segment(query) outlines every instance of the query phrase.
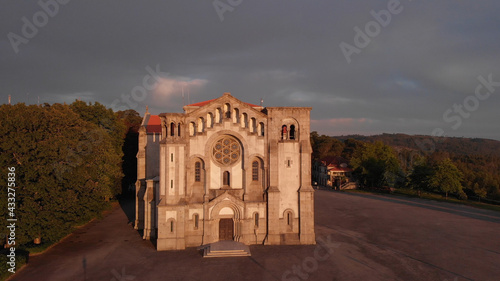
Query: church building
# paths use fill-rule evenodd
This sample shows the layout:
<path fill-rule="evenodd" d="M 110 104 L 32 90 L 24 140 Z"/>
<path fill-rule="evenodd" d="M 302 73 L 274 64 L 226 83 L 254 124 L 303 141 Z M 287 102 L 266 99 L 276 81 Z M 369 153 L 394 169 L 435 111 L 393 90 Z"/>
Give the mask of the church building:
<path fill-rule="evenodd" d="M 278 245 L 315 244 L 314 219 L 314 192 L 311 183 L 310 107 L 264 107 L 243 102 L 225 92 L 220 98 L 184 106 L 184 113 L 164 113 L 157 115 L 145 114 L 139 133 L 139 150 L 137 156 L 136 211 L 135 228 L 143 230 L 143 239 L 156 240 L 157 250 L 176 250 L 208 244 L 223 240 L 234 240 L 248 245 L 255 244 Z"/>

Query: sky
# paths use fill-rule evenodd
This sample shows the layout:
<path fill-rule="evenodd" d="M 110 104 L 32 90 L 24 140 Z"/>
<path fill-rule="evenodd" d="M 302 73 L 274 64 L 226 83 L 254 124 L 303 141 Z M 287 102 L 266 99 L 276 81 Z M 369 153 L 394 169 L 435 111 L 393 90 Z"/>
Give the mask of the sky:
<path fill-rule="evenodd" d="M 116 110 L 133 109 L 143 115 L 147 105 L 152 114 L 167 112 L 182 112 L 182 105 L 216 98 L 227 92 L 245 102 L 267 106 L 311 106 L 311 128 L 321 134 L 331 135 L 396 133 L 500 139 L 500 30 L 500 1 L 360 0 L 314 0 L 209 0 L 205 1 L 123 0 L 96 1 L 56 0 L 25 1 L 3 0 L 0 5 L 0 103 L 7 103 L 10 94 L 12 103 L 71 103 L 76 99 L 101 103 Z"/>

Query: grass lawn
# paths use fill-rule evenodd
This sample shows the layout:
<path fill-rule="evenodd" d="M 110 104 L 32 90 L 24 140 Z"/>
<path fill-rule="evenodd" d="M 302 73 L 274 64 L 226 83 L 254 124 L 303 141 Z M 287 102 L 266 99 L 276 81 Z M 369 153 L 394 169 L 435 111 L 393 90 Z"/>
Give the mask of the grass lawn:
<path fill-rule="evenodd" d="M 403 188 L 395 189 L 391 194 L 398 196 L 403 196 L 415 198 L 420 198 L 432 200 L 437 201 L 453 203 L 466 205 L 483 209 L 491 210 L 500 212 L 500 206 L 498 205 L 489 204 L 468 200 L 461 200 L 451 196 L 446 197 L 439 194 L 421 191 L 420 196 L 416 190 Z M 369 190 L 346 190 L 343 192 L 352 192 L 367 193 L 376 194 L 380 192 Z M 389 194 L 388 192 L 383 194 Z"/>

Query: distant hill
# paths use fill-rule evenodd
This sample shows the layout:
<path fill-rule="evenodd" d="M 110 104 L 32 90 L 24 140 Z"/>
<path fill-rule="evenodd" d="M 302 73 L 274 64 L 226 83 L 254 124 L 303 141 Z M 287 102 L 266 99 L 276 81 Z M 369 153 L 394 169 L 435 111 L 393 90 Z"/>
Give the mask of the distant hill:
<path fill-rule="evenodd" d="M 447 152 L 459 155 L 488 155 L 500 157 L 500 141 L 488 139 L 476 138 L 441 137 L 434 137 L 421 135 L 389 134 L 384 133 L 380 135 L 367 136 L 359 135 L 333 136 L 333 138 L 343 141 L 347 139 L 353 139 L 368 142 L 373 142 L 380 141 L 387 145 L 397 148 L 406 148 L 414 150 L 422 150 L 416 143 L 429 142 L 435 143 L 435 152 Z"/>

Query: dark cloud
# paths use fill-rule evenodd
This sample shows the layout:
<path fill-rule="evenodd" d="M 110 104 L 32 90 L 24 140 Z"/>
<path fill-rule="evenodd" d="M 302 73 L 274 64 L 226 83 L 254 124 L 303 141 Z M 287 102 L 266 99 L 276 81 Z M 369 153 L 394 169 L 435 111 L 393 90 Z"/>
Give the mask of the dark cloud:
<path fill-rule="evenodd" d="M 307 1 L 299 0 L 257 1 L 244 0 L 231 11 L 224 12 L 222 22 L 211 1 L 73 1 L 60 7 L 26 44 L 22 42 L 16 55 L 7 36 L 11 32 L 22 36 L 23 16 L 32 22 L 35 14 L 42 10 L 37 1 L 4 1 L 0 23 L 0 68 L 1 98 L 5 103 L 10 93 L 14 102 L 70 102 L 76 98 L 88 101 L 98 101 L 110 106 L 117 100 L 124 106 L 143 112 L 147 104 L 153 112 L 181 111 L 183 90 L 185 94 L 184 102 L 197 102 L 217 97 L 227 91 L 246 102 L 258 103 L 262 97 L 267 106 L 312 106 L 313 130 L 328 134 L 358 133 L 362 134 L 393 133 L 430 134 L 436 128 L 442 128 L 448 136 L 482 137 L 500 139 L 498 116 L 500 86 L 488 99 L 468 105 L 467 117 L 461 117 L 461 125 L 454 129 L 457 121 L 445 121 L 442 116 L 447 110 L 470 100 L 479 84 L 478 77 L 492 75 L 494 81 L 500 81 L 499 27 L 498 1 L 417 1 L 401 0 L 398 14 L 392 14 L 390 22 L 380 30 L 360 52 L 352 55 L 349 64 L 338 46 L 343 42 L 354 45 L 355 27 L 364 30 L 367 23 L 374 20 L 371 11 L 379 12 L 395 1 Z M 149 89 L 143 99 L 125 103 L 123 97 L 132 95 L 149 75 L 147 67 L 161 69 L 157 87 Z M 54 1 L 40 0 L 44 3 L 58 3 Z"/>

